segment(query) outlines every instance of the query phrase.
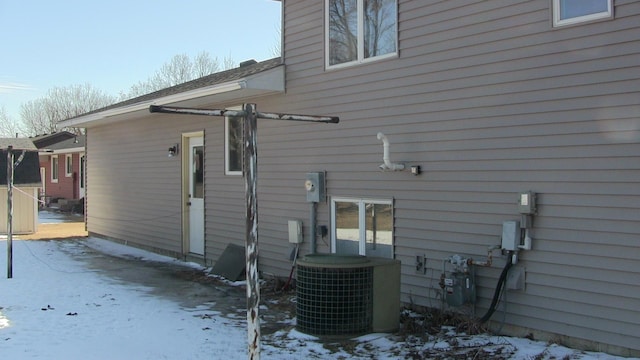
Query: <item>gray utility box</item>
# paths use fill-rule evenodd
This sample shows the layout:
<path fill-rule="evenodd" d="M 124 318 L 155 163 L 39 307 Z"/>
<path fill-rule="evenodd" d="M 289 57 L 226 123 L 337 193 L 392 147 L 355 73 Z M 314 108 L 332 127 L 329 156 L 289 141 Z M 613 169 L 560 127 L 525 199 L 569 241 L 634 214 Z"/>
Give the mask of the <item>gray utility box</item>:
<path fill-rule="evenodd" d="M 517 251 L 520 244 L 520 223 L 517 221 L 505 221 L 503 223 L 501 245 L 503 250 L 510 251 Z"/>
<path fill-rule="evenodd" d="M 307 196 L 307 202 L 316 202 L 316 203 L 325 201 L 325 172 L 313 172 L 306 174 L 305 185 Z"/>

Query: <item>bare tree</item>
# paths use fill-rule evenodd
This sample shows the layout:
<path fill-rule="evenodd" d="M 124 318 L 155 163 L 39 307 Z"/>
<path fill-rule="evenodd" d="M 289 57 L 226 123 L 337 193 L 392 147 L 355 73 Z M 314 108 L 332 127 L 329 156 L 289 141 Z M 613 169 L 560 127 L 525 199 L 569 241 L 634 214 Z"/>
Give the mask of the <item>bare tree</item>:
<path fill-rule="evenodd" d="M 0 137 L 14 137 L 20 134 L 24 135 L 24 132 L 20 123 L 16 122 L 15 120 L 11 118 L 4 107 L 0 105 Z"/>
<path fill-rule="evenodd" d="M 64 87 L 54 87 L 47 92 L 46 96 L 21 104 L 21 127 L 9 121 L 4 108 L 0 114 L 0 133 L 15 136 L 14 131 L 30 135 L 50 133 L 64 129 L 57 129 L 57 122 L 84 114 L 110 105 L 118 101 L 122 101 L 163 89 L 211 74 L 220 70 L 220 61 L 216 58 L 212 58 L 207 52 L 203 51 L 196 56 L 193 60 L 186 54 L 175 55 L 170 61 L 166 63 L 149 78 L 145 81 L 141 81 L 131 86 L 128 92 L 121 91 L 118 96 L 113 96 L 96 89 L 91 84 L 75 85 Z M 230 56 L 223 59 L 224 70 L 237 66 Z M 80 134 L 81 129 L 66 129 Z"/>
<path fill-rule="evenodd" d="M 219 70 L 219 62 L 217 58 L 212 58 L 208 52 L 203 51 L 196 56 L 193 62 L 192 71 L 194 78 L 198 78 L 203 77 Z"/>
<path fill-rule="evenodd" d="M 228 70 L 237 67 L 238 64 L 235 62 L 231 56 L 232 55 L 229 55 L 223 59 L 223 61 L 224 67 L 223 65 L 224 70 Z"/>
<path fill-rule="evenodd" d="M 102 91 L 96 89 L 88 83 L 83 85 L 73 85 L 66 87 L 55 87 L 49 90 L 45 97 L 29 101 L 21 105 L 21 117 L 26 132 L 30 135 L 34 135 L 54 132 L 61 129 L 57 129 L 57 122 L 84 114 L 96 109 L 102 108 L 114 103 L 116 101 L 116 97 L 109 95 Z M 67 129 L 78 133 L 80 129 Z"/>
<path fill-rule="evenodd" d="M 191 60 L 187 54 L 180 54 L 174 56 L 170 62 L 164 64 L 154 76 L 154 83 L 158 83 L 164 88 L 183 83 L 192 79 L 191 75 L 193 72 L 193 65 Z"/>
<path fill-rule="evenodd" d="M 175 55 L 170 61 L 166 63 L 150 77 L 146 81 L 141 81 L 131 86 L 129 92 L 119 94 L 122 100 L 139 96 L 180 84 L 220 71 L 220 62 L 217 57 L 212 58 L 208 52 L 203 51 L 197 55 L 192 59 L 186 54 Z M 235 67 L 235 62 L 229 57 L 223 60 L 223 65 L 224 69 Z"/>
<path fill-rule="evenodd" d="M 271 46 L 270 51 L 270 52 L 273 58 L 282 56 L 282 51 L 281 53 L 282 45 L 282 34 L 279 26 L 275 29 L 277 30 L 277 34 L 275 37 L 275 43 Z"/>

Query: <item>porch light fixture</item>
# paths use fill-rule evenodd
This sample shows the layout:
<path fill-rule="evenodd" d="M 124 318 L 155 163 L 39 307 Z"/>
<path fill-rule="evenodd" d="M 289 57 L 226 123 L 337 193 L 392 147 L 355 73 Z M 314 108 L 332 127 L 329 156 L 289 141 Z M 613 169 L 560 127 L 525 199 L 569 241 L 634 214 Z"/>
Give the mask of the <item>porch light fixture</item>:
<path fill-rule="evenodd" d="M 173 157 L 177 155 L 179 151 L 179 145 L 177 142 L 176 144 L 170 147 L 169 146 L 168 153 L 168 157 Z"/>

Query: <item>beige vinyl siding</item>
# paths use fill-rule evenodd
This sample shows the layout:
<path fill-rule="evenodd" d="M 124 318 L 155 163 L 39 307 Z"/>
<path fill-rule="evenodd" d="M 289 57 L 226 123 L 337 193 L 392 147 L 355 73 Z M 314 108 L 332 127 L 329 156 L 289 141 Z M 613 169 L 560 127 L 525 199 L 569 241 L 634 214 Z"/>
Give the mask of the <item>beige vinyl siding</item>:
<path fill-rule="evenodd" d="M 526 269 L 526 289 L 510 292 L 506 323 L 512 325 L 638 350 L 640 327 L 640 275 L 638 239 L 640 235 L 640 127 L 637 120 L 640 112 L 640 2 L 615 1 L 615 19 L 552 30 L 549 1 L 440 2 L 399 0 L 399 58 L 332 70 L 324 70 L 323 1 L 285 2 L 285 58 L 287 69 L 287 96 L 260 100 L 258 109 L 340 116 L 340 124 L 259 123 L 259 194 L 261 255 L 271 258 L 287 252 L 286 218 L 307 218 L 309 211 L 302 188 L 305 172 L 327 170 L 327 195 L 395 199 L 395 256 L 402 261 L 403 300 L 429 306 L 440 306 L 438 279 L 443 258 L 457 253 L 484 260 L 488 246 L 499 244 L 502 221 L 519 219 L 516 204 L 518 192 L 532 190 L 539 194 L 539 213 L 534 219 L 533 250 L 520 253 L 520 266 Z M 497 255 L 492 268 L 478 268 L 478 315 L 486 311 L 505 257 Z M 375 138 L 378 130 L 386 134 L 391 144 L 391 161 L 422 166 L 423 174 L 415 177 L 407 173 L 383 173 L 377 169 L 382 160 L 382 143 Z M 260 257 L 264 271 L 286 274 L 286 263 Z M 416 274 L 414 267 L 415 255 L 427 255 L 427 274 Z M 318 206 L 318 225 L 329 224 L 328 203 Z M 327 240 L 318 239 L 319 251 L 328 251 Z M 307 241 L 302 246 L 303 255 L 309 251 Z"/>
<path fill-rule="evenodd" d="M 206 126 L 205 135 L 205 244 L 206 248 L 205 255 L 208 265 L 216 262 L 228 244 L 233 243 L 244 247 L 245 241 L 245 201 L 244 180 L 243 176 L 225 175 L 224 142 L 224 119 L 220 117 L 201 117 Z M 225 107 L 220 104 L 212 104 L 209 108 L 215 109 Z M 231 107 L 239 105 L 239 103 L 225 105 Z"/>
<path fill-rule="evenodd" d="M 127 123 L 126 128 L 120 123 L 89 129 L 87 147 L 87 201 L 90 206 L 87 216 L 88 231 L 141 246 L 160 249 L 170 252 L 181 253 L 181 184 L 180 161 L 176 158 L 168 158 L 167 148 L 180 140 L 180 133 L 174 123 L 163 119 L 160 124 L 156 121 L 142 120 Z"/>
<path fill-rule="evenodd" d="M 167 157 L 167 149 L 175 143 L 180 143 L 183 133 L 204 132 L 205 154 L 205 260 L 208 265 L 216 262 L 228 243 L 244 245 L 244 180 L 242 176 L 224 176 L 224 118 L 212 117 L 157 115 L 144 115 L 135 121 L 117 123 L 89 129 L 87 183 L 87 200 L 90 210 L 87 217 L 87 225 L 90 232 L 140 247 L 147 248 L 178 257 L 184 256 L 182 228 L 183 201 L 182 196 L 182 143 L 179 156 L 171 158 Z"/>
<path fill-rule="evenodd" d="M 12 229 L 12 234 L 31 234 L 37 232 L 38 222 L 38 204 L 37 200 L 38 188 L 31 186 L 24 186 L 16 185 L 13 190 L 12 195 L 13 206 Z M 6 185 L 0 188 L 0 204 L 4 205 L 0 207 L 0 219 L 4 220 L 0 222 L 0 233 L 7 235 L 8 230 L 7 203 L 8 194 Z"/>

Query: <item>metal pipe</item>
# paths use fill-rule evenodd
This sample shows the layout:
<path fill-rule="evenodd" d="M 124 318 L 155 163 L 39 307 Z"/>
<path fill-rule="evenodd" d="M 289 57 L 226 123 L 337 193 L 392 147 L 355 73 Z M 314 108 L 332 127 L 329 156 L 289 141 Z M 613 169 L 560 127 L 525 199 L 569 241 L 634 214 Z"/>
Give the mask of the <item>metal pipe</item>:
<path fill-rule="evenodd" d="M 7 151 L 7 277 L 8 279 L 12 278 L 12 239 L 13 231 L 12 227 L 13 221 L 12 217 L 13 215 L 13 203 L 12 199 L 13 177 L 13 172 L 14 168 L 13 163 L 14 159 L 12 146 L 8 146 Z"/>
<path fill-rule="evenodd" d="M 487 259 L 486 261 L 478 261 L 472 260 L 472 264 L 477 266 L 490 267 L 492 264 L 492 256 L 493 250 L 497 250 L 500 249 L 500 245 L 496 245 L 488 248 Z"/>
<path fill-rule="evenodd" d="M 149 112 L 154 113 L 171 113 L 193 115 L 218 116 L 245 116 L 246 114 L 245 110 L 236 110 L 204 109 L 198 109 L 181 107 L 169 106 L 149 105 Z M 255 112 L 256 118 L 279 120 L 297 121 L 310 122 L 339 123 L 339 117 L 292 114 L 273 113 L 265 112 Z"/>
<path fill-rule="evenodd" d="M 310 223 L 309 228 L 310 236 L 309 234 L 310 244 L 310 250 L 311 254 L 315 254 L 317 249 L 316 241 L 317 215 L 317 202 L 310 202 Z"/>
<path fill-rule="evenodd" d="M 378 140 L 383 140 L 383 164 L 379 166 L 382 170 L 403 171 L 406 165 L 398 163 L 393 163 L 390 161 L 389 148 L 389 142 L 386 136 L 382 132 L 378 132 L 377 135 Z"/>

